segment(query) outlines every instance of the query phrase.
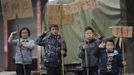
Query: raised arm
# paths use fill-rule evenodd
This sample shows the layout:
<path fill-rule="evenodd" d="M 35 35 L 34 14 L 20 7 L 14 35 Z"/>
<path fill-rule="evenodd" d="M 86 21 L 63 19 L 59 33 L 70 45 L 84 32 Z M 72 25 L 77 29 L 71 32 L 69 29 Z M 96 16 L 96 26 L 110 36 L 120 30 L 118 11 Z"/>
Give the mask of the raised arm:
<path fill-rule="evenodd" d="M 17 43 L 19 40 L 18 39 L 14 40 L 13 37 L 16 33 L 17 35 L 17 30 L 16 32 L 12 32 L 9 37 L 8 39 L 8 43 L 11 44 L 17 45 Z"/>
<path fill-rule="evenodd" d="M 99 44 L 99 47 L 98 44 L 94 52 L 94 56 L 99 57 L 100 57 L 101 53 L 101 51 L 105 50 L 105 42 L 103 42 Z"/>
<path fill-rule="evenodd" d="M 36 44 L 40 46 L 44 46 L 46 43 L 44 38 L 47 34 L 46 33 L 42 33 L 41 35 L 37 37 L 36 42 Z"/>

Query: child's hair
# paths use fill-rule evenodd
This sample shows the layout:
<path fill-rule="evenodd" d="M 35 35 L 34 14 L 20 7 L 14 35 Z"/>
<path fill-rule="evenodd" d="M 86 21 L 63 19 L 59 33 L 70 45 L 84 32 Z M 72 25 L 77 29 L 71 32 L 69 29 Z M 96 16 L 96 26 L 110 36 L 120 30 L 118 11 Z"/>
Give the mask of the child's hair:
<path fill-rule="evenodd" d="M 87 30 L 91 30 L 93 33 L 94 31 L 90 26 L 86 26 L 88 27 L 85 27 L 85 33 Z"/>
<path fill-rule="evenodd" d="M 22 37 L 21 34 L 23 30 L 27 30 L 28 34 L 29 37 L 31 35 L 30 31 L 27 27 L 23 27 L 19 32 L 19 37 Z"/>
<path fill-rule="evenodd" d="M 59 29 L 59 26 L 55 24 L 51 24 L 50 26 L 49 24 L 49 29 L 50 31 L 52 27 L 55 27 Z"/>
<path fill-rule="evenodd" d="M 114 44 L 114 40 L 110 39 L 108 39 L 104 42 L 108 43 L 106 42 L 110 42 Z"/>

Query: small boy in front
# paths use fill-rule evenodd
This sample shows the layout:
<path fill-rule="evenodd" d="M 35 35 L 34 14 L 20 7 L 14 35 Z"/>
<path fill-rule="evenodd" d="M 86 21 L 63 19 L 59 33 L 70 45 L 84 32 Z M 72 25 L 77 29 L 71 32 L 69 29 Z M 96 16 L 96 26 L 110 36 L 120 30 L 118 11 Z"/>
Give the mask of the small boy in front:
<path fill-rule="evenodd" d="M 114 47 L 115 47 L 114 41 L 110 39 L 107 39 L 106 41 L 100 44 L 98 50 L 96 50 L 94 54 L 95 56 L 99 57 L 99 61 L 100 59 L 99 65 L 100 75 L 119 75 L 119 74 L 120 70 L 119 72 L 120 67 L 124 67 L 123 66 L 122 62 L 121 57 L 118 52 Z"/>

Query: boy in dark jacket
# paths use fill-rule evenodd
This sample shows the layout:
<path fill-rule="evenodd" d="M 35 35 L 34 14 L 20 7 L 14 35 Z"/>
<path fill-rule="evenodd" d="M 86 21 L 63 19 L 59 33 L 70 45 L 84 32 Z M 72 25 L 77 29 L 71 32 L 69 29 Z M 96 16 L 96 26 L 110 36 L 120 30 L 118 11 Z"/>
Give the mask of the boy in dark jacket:
<path fill-rule="evenodd" d="M 47 32 L 42 34 L 42 35 L 38 37 L 36 41 L 37 45 L 42 46 L 43 46 L 45 51 L 44 56 L 45 56 L 44 61 L 44 63 L 46 67 L 47 71 L 47 75 L 61 75 L 61 64 L 62 60 L 61 59 L 61 55 L 64 55 L 65 58 L 67 51 L 65 42 L 61 36 L 59 34 L 59 27 L 56 25 L 52 25 L 49 27 L 50 33 L 50 35 L 47 35 Z"/>
<path fill-rule="evenodd" d="M 84 69 L 84 74 L 82 75 L 86 75 L 87 69 L 89 73 L 89 75 L 98 75 L 98 57 L 97 57 L 93 55 L 94 51 L 96 51 L 96 50 L 98 46 L 98 42 L 100 42 L 96 39 L 95 39 L 94 35 L 93 31 L 94 32 L 92 28 L 91 27 L 87 27 L 86 26 L 85 31 L 84 37 L 85 35 L 84 39 L 85 38 L 83 42 L 79 42 L 81 43 L 79 44 L 77 52 L 78 52 L 78 57 L 82 59 L 82 61 Z M 86 60 L 88 61 L 85 61 Z"/>
<path fill-rule="evenodd" d="M 104 42 L 99 45 L 99 49 L 95 51 L 94 55 L 98 57 L 99 57 L 100 63 L 99 61 L 99 65 L 100 75 L 119 75 L 119 71 L 120 67 L 124 66 L 122 64 L 122 62 L 121 57 L 118 52 L 114 47 L 115 45 L 114 46 L 114 41 L 110 39 L 109 39 L 107 40 L 105 41 L 107 42 Z"/>

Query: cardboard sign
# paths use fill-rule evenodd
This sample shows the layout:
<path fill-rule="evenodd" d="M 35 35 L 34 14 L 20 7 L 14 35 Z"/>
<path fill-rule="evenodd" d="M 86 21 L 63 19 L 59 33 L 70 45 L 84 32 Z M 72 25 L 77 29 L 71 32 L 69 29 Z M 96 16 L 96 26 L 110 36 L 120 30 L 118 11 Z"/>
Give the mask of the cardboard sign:
<path fill-rule="evenodd" d="M 21 18 L 30 17 L 33 15 L 32 10 L 32 4 L 31 0 L 1 0 L 2 4 L 2 8 L 3 14 L 4 19 L 16 19 L 16 14 L 17 16 L 17 18 Z"/>
<path fill-rule="evenodd" d="M 81 8 L 87 10 L 85 9 L 93 8 L 97 7 L 98 3 L 98 1 L 96 0 L 88 0 L 84 1 L 82 2 L 83 1 L 80 2 L 81 6 Z"/>
<path fill-rule="evenodd" d="M 55 5 L 48 5 L 48 24 L 56 24 L 60 25 L 65 24 L 73 24 L 74 20 L 74 18 L 72 14 L 70 15 L 66 15 L 64 14 L 62 5 L 57 5 L 59 4 Z"/>
<path fill-rule="evenodd" d="M 82 9 L 87 10 L 85 9 L 93 8 L 97 7 L 98 3 L 98 1 L 96 0 L 78 0 L 74 2 L 69 4 L 63 4 L 63 10 L 65 14 L 71 14 L 76 13 L 80 11 Z"/>
<path fill-rule="evenodd" d="M 116 37 L 120 37 L 131 38 L 133 34 L 133 27 L 131 26 L 112 26 L 112 34 Z"/>
<path fill-rule="evenodd" d="M 72 14 L 80 11 L 81 9 L 80 5 L 77 1 L 76 3 L 64 4 L 63 5 L 63 9 L 64 13 L 68 15 L 68 14 Z"/>

